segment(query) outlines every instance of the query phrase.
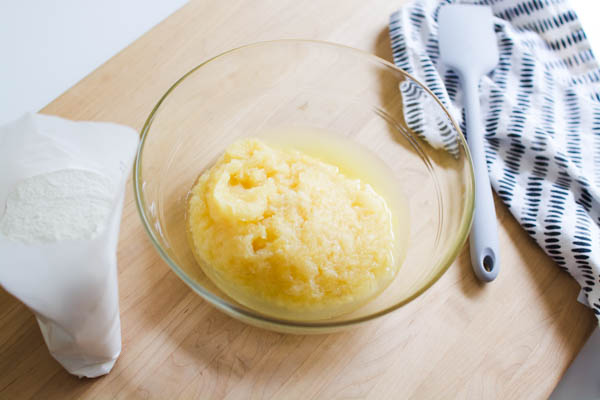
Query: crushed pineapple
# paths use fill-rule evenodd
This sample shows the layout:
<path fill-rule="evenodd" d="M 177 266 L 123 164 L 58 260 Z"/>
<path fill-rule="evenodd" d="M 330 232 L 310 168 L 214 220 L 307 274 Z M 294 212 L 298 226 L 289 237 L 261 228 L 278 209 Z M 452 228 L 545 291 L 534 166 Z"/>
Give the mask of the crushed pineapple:
<path fill-rule="evenodd" d="M 396 272 L 394 263 L 392 218 L 384 199 L 366 183 L 348 178 L 339 172 L 338 168 L 301 153 L 276 149 L 257 139 L 246 139 L 233 143 L 211 168 L 203 173 L 192 188 L 189 198 L 187 221 L 188 235 L 192 249 L 204 271 L 224 292 L 244 305 L 270 315 L 288 318 L 310 319 L 327 318 L 351 311 L 379 293 L 393 278 Z"/>

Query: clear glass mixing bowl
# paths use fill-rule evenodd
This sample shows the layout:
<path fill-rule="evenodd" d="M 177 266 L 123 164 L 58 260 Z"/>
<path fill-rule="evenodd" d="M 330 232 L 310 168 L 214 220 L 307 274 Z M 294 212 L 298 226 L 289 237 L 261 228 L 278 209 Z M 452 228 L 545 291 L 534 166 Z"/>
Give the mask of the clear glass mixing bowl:
<path fill-rule="evenodd" d="M 465 242 L 471 223 L 474 203 L 472 166 L 464 138 L 456 124 L 434 95 L 405 72 L 378 57 L 350 48 L 330 43 L 300 40 L 283 40 L 253 44 L 229 51 L 202 63 L 179 79 L 161 98 L 147 119 L 141 134 L 141 142 L 134 168 L 134 188 L 137 205 L 143 224 L 160 255 L 181 279 L 208 302 L 235 318 L 263 328 L 295 333 L 324 333 L 356 325 L 384 315 L 405 305 L 429 288 L 449 267 Z M 185 224 L 186 196 L 198 175 L 212 164 L 228 145 L 239 138 L 258 135 L 266 131 L 297 132 L 303 129 L 324 130 L 361 146 L 377 156 L 389 168 L 391 179 L 406 196 L 410 221 L 409 243 L 405 260 L 393 282 L 376 298 L 356 311 L 332 319 L 315 321 L 293 321 L 263 315 L 238 303 L 219 290 L 204 274 L 195 259 L 187 242 Z"/>

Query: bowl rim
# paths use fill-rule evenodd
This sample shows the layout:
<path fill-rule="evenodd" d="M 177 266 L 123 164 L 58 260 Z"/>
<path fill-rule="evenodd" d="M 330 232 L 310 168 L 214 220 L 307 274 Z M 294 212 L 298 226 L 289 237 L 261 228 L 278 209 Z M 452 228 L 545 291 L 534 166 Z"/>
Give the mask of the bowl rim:
<path fill-rule="evenodd" d="M 422 294 L 440 279 L 453 263 L 465 243 L 472 224 L 474 209 L 474 175 L 472 161 L 469 149 L 464 136 L 459 126 L 443 104 L 433 92 L 410 74 L 386 60 L 368 52 L 343 45 L 326 41 L 306 39 L 279 39 L 251 43 L 231 49 L 206 60 L 190 70 L 173 83 L 155 105 L 146 120 L 140 132 L 140 139 L 133 168 L 133 187 L 136 206 L 146 232 L 150 238 L 153 245 L 161 257 L 173 271 L 195 292 L 211 304 L 224 312 L 244 319 L 287 328 L 295 328 L 319 330 L 347 327 L 360 324 L 388 314 L 411 302 Z M 374 313 L 357 318 L 345 320 L 302 321 L 282 319 L 262 314 L 249 309 L 242 308 L 223 299 L 206 290 L 187 275 L 163 249 L 153 231 L 151 227 L 151 223 L 144 210 L 145 202 L 141 172 L 144 145 L 154 118 L 161 105 L 173 90 L 179 86 L 186 78 L 210 62 L 242 49 L 280 43 L 302 43 L 321 46 L 334 47 L 364 57 L 398 72 L 407 77 L 417 84 L 436 101 L 448 118 L 458 134 L 459 143 L 464 148 L 470 179 L 466 183 L 467 189 L 465 194 L 464 211 L 456 239 L 447 252 L 443 255 L 438 263 L 441 267 L 436 275 L 412 295 L 401 301 Z"/>

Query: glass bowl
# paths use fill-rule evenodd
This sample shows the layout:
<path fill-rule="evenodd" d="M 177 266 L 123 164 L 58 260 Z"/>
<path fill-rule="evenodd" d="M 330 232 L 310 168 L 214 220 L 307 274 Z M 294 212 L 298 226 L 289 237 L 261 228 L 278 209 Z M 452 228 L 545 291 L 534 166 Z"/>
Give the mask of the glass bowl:
<path fill-rule="evenodd" d="M 159 254 L 182 280 L 204 299 L 232 317 L 263 328 L 292 333 L 325 333 L 357 325 L 396 310 L 416 298 L 438 280 L 455 259 L 469 232 L 474 204 L 472 166 L 464 138 L 456 124 L 435 96 L 425 87 L 405 72 L 377 57 L 358 50 L 330 43 L 304 40 L 282 40 L 254 44 L 228 51 L 201 64 L 180 78 L 161 98 L 150 114 L 141 132 L 141 142 L 134 167 L 134 187 L 136 202 L 143 224 Z M 206 276 L 196 262 L 186 237 L 185 218 L 187 194 L 200 173 L 212 165 L 229 144 L 242 137 L 260 136 L 265 132 L 281 132 L 284 136 L 304 131 L 326 131 L 375 155 L 390 174 L 388 181 L 404 194 L 408 207 L 410 226 L 408 244 L 404 261 L 392 283 L 377 297 L 356 311 L 327 320 L 301 321 L 267 316 L 241 305 L 218 289 Z"/>

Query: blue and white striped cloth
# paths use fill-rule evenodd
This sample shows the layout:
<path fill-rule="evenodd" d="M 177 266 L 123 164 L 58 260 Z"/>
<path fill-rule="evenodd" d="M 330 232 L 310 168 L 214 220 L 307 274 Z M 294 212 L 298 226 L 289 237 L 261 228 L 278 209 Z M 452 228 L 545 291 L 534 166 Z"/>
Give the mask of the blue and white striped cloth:
<path fill-rule="evenodd" d="M 496 192 L 525 229 L 558 265 L 569 272 L 579 283 L 592 309 L 600 319 L 600 69 L 576 15 L 565 0 L 482 0 L 474 3 L 489 5 L 493 10 L 500 57 L 498 67 L 481 81 L 480 89 L 485 131 L 486 155 L 491 182 Z M 414 0 L 391 16 L 390 33 L 395 63 L 424 83 L 440 98 L 464 129 L 461 95 L 456 74 L 440 66 L 437 33 L 437 17 L 439 8 L 456 1 Z"/>

